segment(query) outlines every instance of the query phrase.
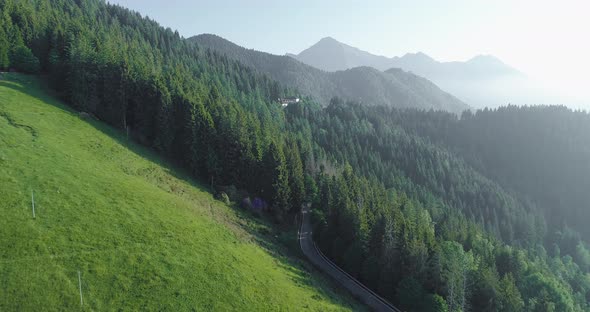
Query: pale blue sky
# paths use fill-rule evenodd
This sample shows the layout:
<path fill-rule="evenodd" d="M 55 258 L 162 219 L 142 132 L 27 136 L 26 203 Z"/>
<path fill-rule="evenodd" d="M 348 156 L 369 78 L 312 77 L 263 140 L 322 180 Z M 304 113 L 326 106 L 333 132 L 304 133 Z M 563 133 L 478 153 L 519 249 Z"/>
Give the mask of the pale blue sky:
<path fill-rule="evenodd" d="M 391 56 L 421 50 L 447 58 L 455 56 L 462 58 L 475 54 L 487 52 L 477 48 L 462 53 L 458 51 L 454 53 L 444 52 L 444 46 L 454 41 L 462 40 L 465 36 L 464 26 L 479 23 L 492 23 L 495 17 L 493 13 L 498 7 L 474 5 L 474 1 L 393 1 L 389 0 L 367 1 L 332 0 L 320 1 L 307 0 L 289 1 L 258 0 L 246 1 L 224 0 L 208 1 L 172 0 L 167 1 L 155 0 L 110 0 L 113 2 L 138 11 L 155 19 L 163 25 L 176 29 L 185 37 L 203 33 L 214 33 L 245 46 L 277 54 L 299 52 L 326 36 L 331 36 L 339 40 L 375 53 Z"/>
<path fill-rule="evenodd" d="M 373 53 L 391 57 L 421 51 L 441 61 L 466 60 L 477 54 L 491 54 L 531 76 L 561 89 L 566 92 L 579 94 L 590 88 L 587 76 L 590 71 L 590 6 L 586 0 L 539 1 L 531 0 L 498 0 L 492 1 L 460 0 L 408 0 L 404 1 L 384 0 L 353 1 L 347 0 L 304 0 L 290 1 L 256 0 L 243 1 L 231 0 L 201 1 L 179 0 L 109 0 L 149 16 L 164 26 L 176 29 L 185 37 L 205 33 L 214 33 L 245 47 L 277 54 L 298 53 L 324 37 L 330 36 L 340 41 Z"/>

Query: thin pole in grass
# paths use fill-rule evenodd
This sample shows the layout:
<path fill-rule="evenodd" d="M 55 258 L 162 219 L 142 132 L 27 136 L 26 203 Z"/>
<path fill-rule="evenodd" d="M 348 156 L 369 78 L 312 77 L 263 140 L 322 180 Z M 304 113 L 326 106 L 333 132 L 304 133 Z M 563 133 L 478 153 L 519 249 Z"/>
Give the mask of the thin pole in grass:
<path fill-rule="evenodd" d="M 32 190 L 32 211 L 33 219 L 35 219 L 36 218 L 35 211 L 34 193 Z"/>
<path fill-rule="evenodd" d="M 80 302 L 82 307 L 83 305 L 83 300 L 82 289 L 81 278 L 81 274 L 79 270 L 78 271 L 79 288 L 80 298 Z"/>

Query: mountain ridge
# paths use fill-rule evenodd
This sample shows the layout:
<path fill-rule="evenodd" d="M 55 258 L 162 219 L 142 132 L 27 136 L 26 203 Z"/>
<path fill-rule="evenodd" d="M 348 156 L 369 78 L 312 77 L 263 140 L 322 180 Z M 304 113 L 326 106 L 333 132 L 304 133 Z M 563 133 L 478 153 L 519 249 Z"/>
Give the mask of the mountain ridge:
<path fill-rule="evenodd" d="M 402 56 L 387 57 L 373 54 L 330 38 L 321 40 L 317 43 L 297 54 L 286 54 L 289 56 L 314 67 L 330 72 L 361 66 L 369 66 L 385 72 L 391 68 L 399 68 L 425 78 L 474 108 L 495 107 L 511 104 L 523 105 L 542 102 L 544 98 L 543 94 L 544 90 L 532 79 L 525 74 L 505 63 L 497 57 L 487 54 L 479 54 L 465 61 L 453 61 L 441 62 L 431 57 L 423 52 L 407 53 Z"/>
<path fill-rule="evenodd" d="M 372 53 L 339 41 L 331 37 L 323 37 L 317 43 L 297 54 L 288 53 L 287 55 L 295 58 L 305 63 L 318 68 L 329 71 L 342 70 L 354 67 L 366 65 L 384 71 L 390 68 L 400 68 L 410 71 L 415 71 L 416 64 L 411 64 L 414 62 L 421 62 L 433 66 L 449 67 L 450 66 L 460 66 L 467 67 L 476 64 L 496 67 L 498 73 L 505 74 L 523 74 L 506 64 L 495 56 L 488 54 L 482 54 L 476 55 L 466 61 L 439 61 L 421 51 L 413 53 L 409 52 L 400 57 L 398 56 L 389 57 Z M 327 65 L 321 63 L 317 60 L 319 53 L 325 53 L 327 49 L 331 53 L 347 53 L 348 63 L 334 64 Z M 358 59 L 350 59 L 356 56 Z M 468 67 L 462 70 L 469 70 Z M 423 73 L 415 72 L 420 75 Z"/>
<path fill-rule="evenodd" d="M 212 49 L 259 71 L 267 75 L 284 86 L 295 89 L 305 95 L 309 95 L 322 104 L 327 105 L 333 97 L 340 97 L 361 102 L 370 105 L 381 105 L 397 107 L 410 107 L 424 109 L 445 110 L 458 113 L 470 107 L 439 88 L 431 82 L 414 74 L 403 71 L 398 71 L 386 73 L 375 69 L 369 66 L 361 66 L 335 72 L 328 72 L 306 64 L 288 56 L 275 55 L 268 53 L 245 48 L 216 35 L 208 34 L 202 34 L 186 39 L 202 47 Z M 331 41 L 334 39 L 326 39 L 323 41 Z"/>

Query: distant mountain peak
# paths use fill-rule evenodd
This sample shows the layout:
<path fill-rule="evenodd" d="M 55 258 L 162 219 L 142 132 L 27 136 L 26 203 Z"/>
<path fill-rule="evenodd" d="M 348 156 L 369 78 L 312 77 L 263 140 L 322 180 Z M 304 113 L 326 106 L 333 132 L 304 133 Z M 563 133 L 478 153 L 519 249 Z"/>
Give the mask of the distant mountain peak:
<path fill-rule="evenodd" d="M 507 74 L 518 76 L 526 76 L 521 72 L 511 67 L 498 58 L 492 55 L 486 54 L 482 54 L 474 57 L 468 60 L 465 64 L 468 64 L 476 68 L 482 68 L 490 74 L 496 73 Z"/>
<path fill-rule="evenodd" d="M 433 59 L 433 58 L 424 53 L 420 51 L 419 52 L 413 53 L 407 53 L 400 59 L 411 59 L 416 61 L 435 62 L 437 61 Z"/>
<path fill-rule="evenodd" d="M 327 49 L 325 48 L 332 49 L 339 49 L 346 46 L 346 45 L 333 38 L 333 37 L 328 36 L 322 38 L 308 49 L 315 49 L 322 48 Z"/>
<path fill-rule="evenodd" d="M 340 42 L 332 37 L 328 36 L 321 38 L 318 43 L 322 42 L 325 43 L 340 43 Z"/>
<path fill-rule="evenodd" d="M 429 56 L 424 53 L 420 51 L 419 51 L 415 53 L 407 53 L 403 56 L 418 57 L 426 57 L 430 58 Z"/>
<path fill-rule="evenodd" d="M 328 71 L 338 71 L 360 66 L 370 66 L 382 71 L 391 68 L 401 68 L 432 80 L 464 79 L 470 81 L 477 78 L 486 80 L 501 76 L 525 76 L 517 70 L 509 66 L 494 56 L 486 54 L 478 55 L 465 62 L 440 62 L 421 51 L 414 53 L 407 53 L 400 57 L 386 57 L 373 54 L 340 42 L 331 37 L 324 37 L 317 43 L 293 57 L 306 64 Z"/>

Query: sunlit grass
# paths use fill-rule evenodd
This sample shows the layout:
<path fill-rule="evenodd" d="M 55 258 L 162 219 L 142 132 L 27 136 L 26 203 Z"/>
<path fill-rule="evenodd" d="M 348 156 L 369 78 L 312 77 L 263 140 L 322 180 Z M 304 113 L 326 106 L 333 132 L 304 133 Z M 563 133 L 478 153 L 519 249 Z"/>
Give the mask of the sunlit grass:
<path fill-rule="evenodd" d="M 263 235 L 254 235 L 256 229 L 267 225 L 216 201 L 206 190 L 180 174 L 146 149 L 128 142 L 124 136 L 98 121 L 81 119 L 78 114 L 46 94 L 37 79 L 15 74 L 0 74 L 0 311 L 79 310 L 78 270 L 81 274 L 84 310 L 166 310 L 170 311 L 187 310 L 205 311 L 226 310 L 280 311 L 359 309 L 347 296 L 332 291 L 325 280 L 313 277 L 298 261 L 284 255 L 284 249 Z M 36 219 L 32 217 L 31 192 L 35 197 Z"/>

